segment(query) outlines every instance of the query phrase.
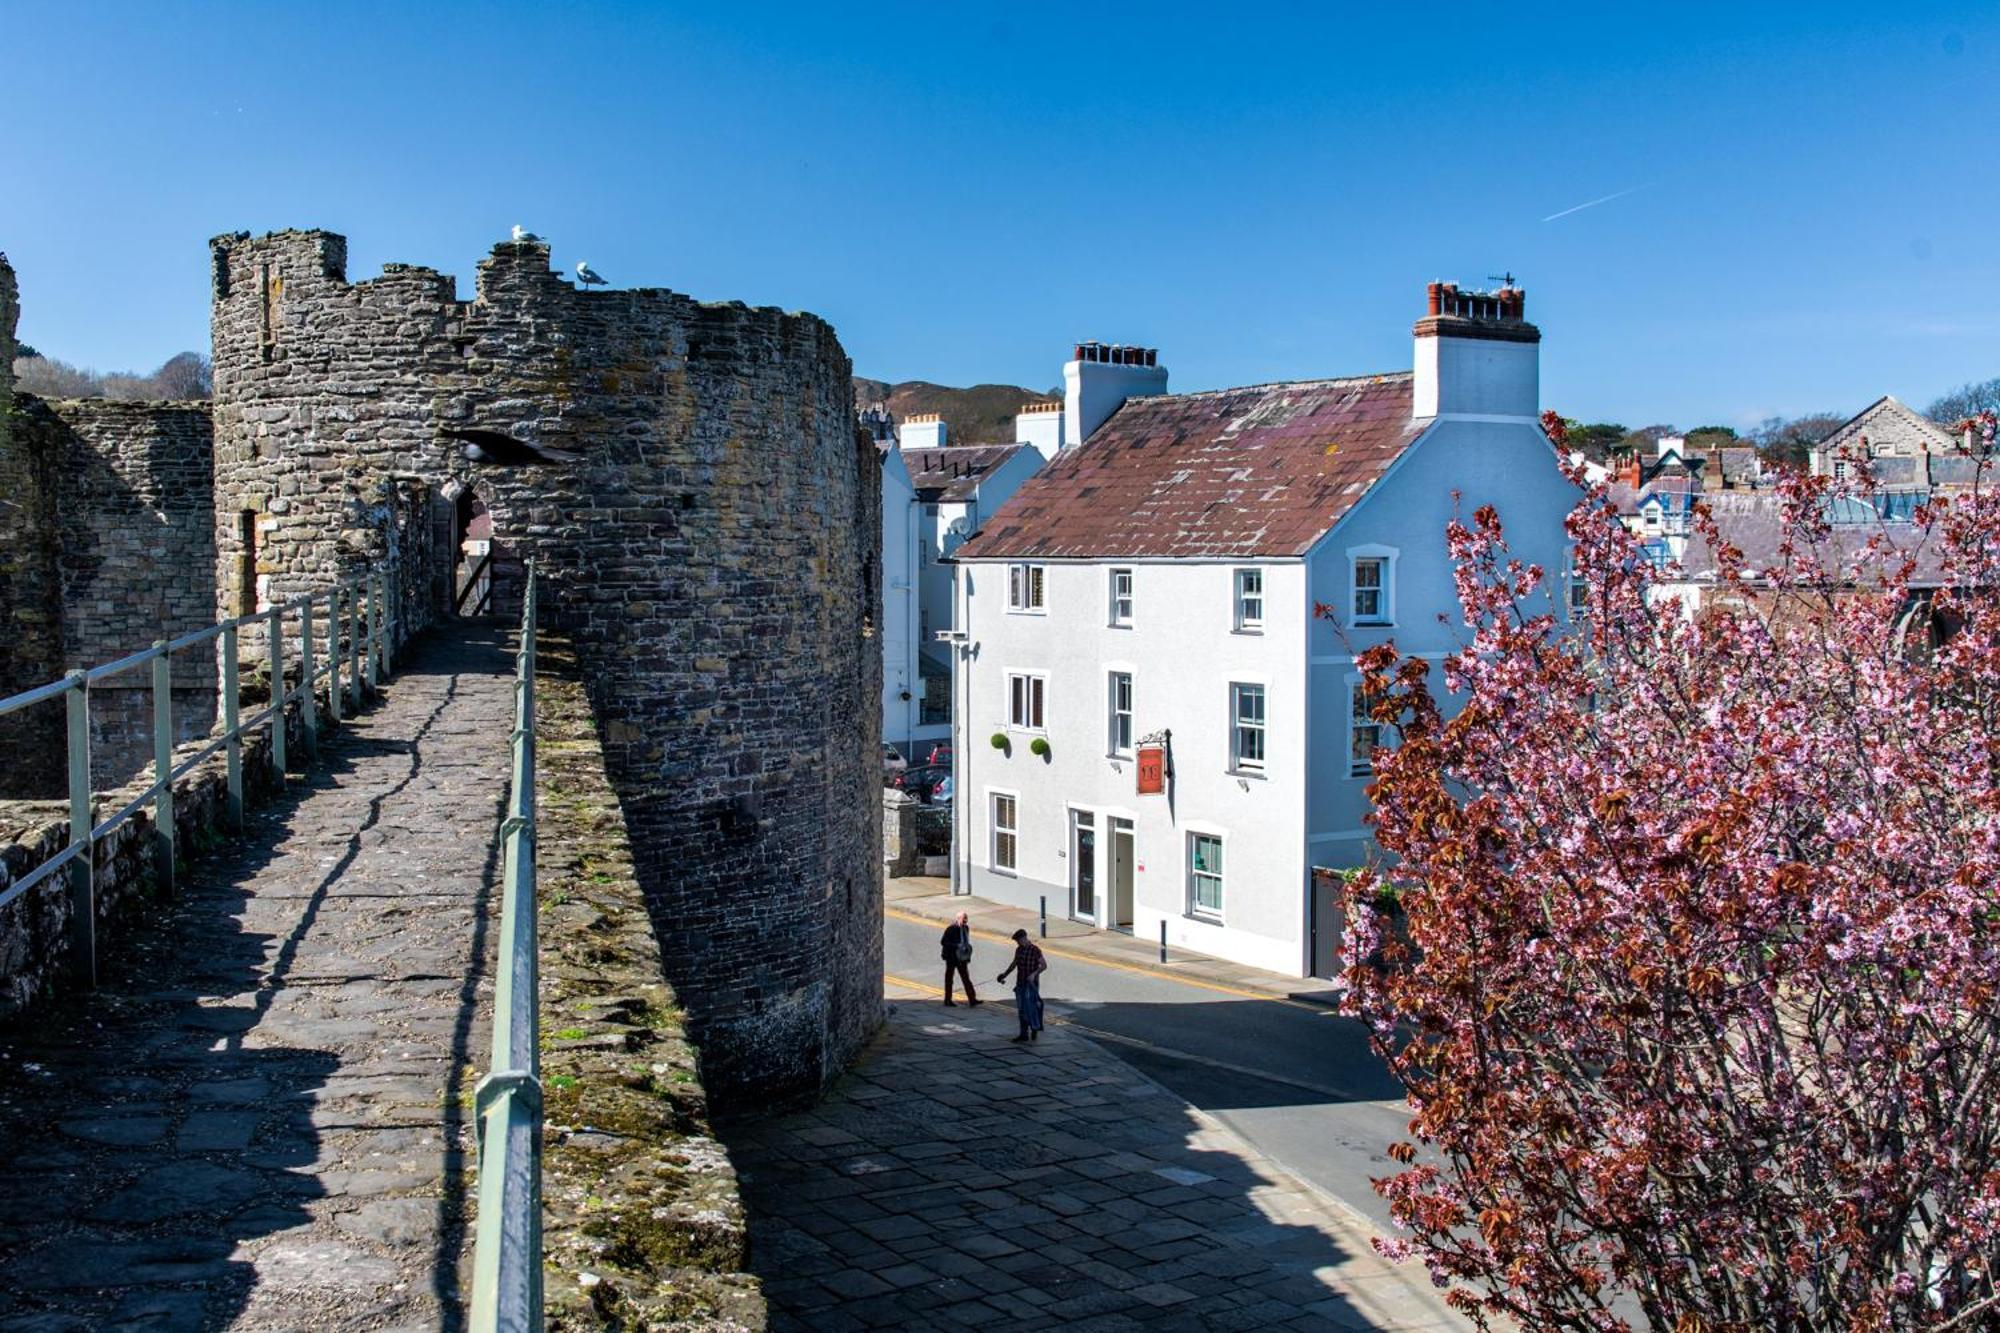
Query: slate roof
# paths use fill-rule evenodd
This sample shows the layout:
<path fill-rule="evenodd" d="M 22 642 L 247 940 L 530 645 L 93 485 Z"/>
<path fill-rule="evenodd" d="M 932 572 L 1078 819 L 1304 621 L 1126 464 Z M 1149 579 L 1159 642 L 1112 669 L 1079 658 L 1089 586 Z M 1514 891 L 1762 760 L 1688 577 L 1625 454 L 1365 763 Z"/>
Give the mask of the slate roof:
<path fill-rule="evenodd" d="M 1017 443 L 901 449 L 901 455 L 921 500 L 933 503 L 960 503 L 972 500 L 982 479 L 1028 445 Z"/>
<path fill-rule="evenodd" d="M 1892 513 L 1878 520 L 1879 507 L 1860 500 L 1830 515 L 1834 522 L 1824 556 L 1831 563 L 1860 559 L 1869 540 L 1882 535 L 1894 550 L 1916 552 L 1917 562 L 1912 581 L 1920 586 L 1937 582 L 1941 572 L 1935 547 L 1925 541 L 1925 532 Z M 1784 536 L 1784 499 L 1772 493 L 1729 492 L 1702 496 L 1724 540 L 1743 551 L 1747 568 L 1753 571 L 1769 570 L 1779 562 L 1779 548 Z M 1712 578 L 1715 566 L 1714 555 L 1705 536 L 1697 531 L 1689 537 L 1682 563 L 1686 576 L 1698 580 Z"/>
<path fill-rule="evenodd" d="M 1412 419 L 1412 374 L 1403 373 L 1262 385 L 1208 392 L 1129 399 L 1086 442 L 1051 459 L 955 554 L 958 559 L 1005 558 L 1194 557 L 1298 557 L 1347 513 L 1430 423 Z"/>

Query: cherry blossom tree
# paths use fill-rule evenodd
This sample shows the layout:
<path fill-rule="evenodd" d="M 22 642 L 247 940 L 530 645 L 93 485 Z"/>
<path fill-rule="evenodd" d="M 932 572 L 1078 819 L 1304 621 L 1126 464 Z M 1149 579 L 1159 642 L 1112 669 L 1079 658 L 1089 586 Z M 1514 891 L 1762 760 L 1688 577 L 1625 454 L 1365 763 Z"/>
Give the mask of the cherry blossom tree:
<path fill-rule="evenodd" d="M 1382 1190 L 1404 1232 L 1385 1251 L 1420 1257 L 1461 1310 L 1538 1329 L 1798 1330 L 2000 1328 L 2000 722 L 2000 505 L 1984 490 L 1927 506 L 1899 537 L 1863 540 L 1826 522 L 1835 483 L 1792 474 L 1783 481 L 1784 539 L 1759 570 L 1699 515 L 1716 567 L 1713 593 L 1695 615 L 1664 589 L 1597 491 L 1567 521 L 1588 606 L 1572 618 L 1545 571 L 1514 558 L 1490 508 L 1449 530 L 1465 627 L 1462 648 L 1440 668 L 1383 647 L 1362 656 L 1377 719 L 1397 729 L 1372 786 L 1382 863 L 1350 880 L 1345 953 L 1348 1000 L 1408 1090 L 1413 1117 Z M 1938 647 L 1907 632 L 1922 614 L 1953 631 Z"/>

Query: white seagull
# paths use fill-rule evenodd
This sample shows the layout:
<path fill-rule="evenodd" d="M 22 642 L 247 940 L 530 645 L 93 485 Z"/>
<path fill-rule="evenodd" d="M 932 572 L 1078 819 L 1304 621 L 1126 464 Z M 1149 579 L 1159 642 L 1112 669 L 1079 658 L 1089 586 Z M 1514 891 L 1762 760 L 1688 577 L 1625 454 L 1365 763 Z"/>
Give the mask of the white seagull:
<path fill-rule="evenodd" d="M 540 239 L 536 234 L 526 230 L 520 224 L 515 224 L 512 228 L 512 240 L 517 243 L 538 241 Z"/>
<path fill-rule="evenodd" d="M 598 285 L 607 285 L 607 281 L 592 270 L 586 261 L 579 261 L 575 267 L 576 276 L 579 282 L 585 286 Z"/>

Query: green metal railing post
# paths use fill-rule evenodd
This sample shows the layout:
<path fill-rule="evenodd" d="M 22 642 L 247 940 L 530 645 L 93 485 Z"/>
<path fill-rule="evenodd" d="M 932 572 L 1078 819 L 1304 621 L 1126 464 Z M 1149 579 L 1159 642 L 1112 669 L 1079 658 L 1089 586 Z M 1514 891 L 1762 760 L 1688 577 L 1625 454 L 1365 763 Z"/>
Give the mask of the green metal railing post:
<path fill-rule="evenodd" d="M 241 831 L 244 819 L 244 796 L 242 762 L 242 744 L 239 723 L 239 650 L 237 626 L 230 624 L 224 627 L 221 638 L 222 676 L 222 722 L 225 739 L 227 810 L 229 827 Z"/>
<path fill-rule="evenodd" d="M 383 595 L 381 586 L 382 578 L 378 570 L 369 574 L 369 646 L 370 652 L 369 675 L 371 689 L 379 693 L 384 677 L 382 626 Z"/>
<path fill-rule="evenodd" d="M 285 693 L 285 678 L 283 644 L 283 608 L 281 604 L 270 609 L 267 637 L 267 652 L 271 682 L 270 691 L 273 708 L 270 758 L 277 787 L 281 790 L 285 787 L 288 762 L 283 704 Z"/>
<path fill-rule="evenodd" d="M 318 714 L 312 599 L 309 595 L 302 609 L 301 619 L 302 639 L 301 647 L 302 661 L 301 718 L 302 740 L 307 759 L 317 758 Z"/>
<path fill-rule="evenodd" d="M 342 691 L 341 672 L 342 653 L 340 639 L 341 587 L 337 582 L 330 592 L 327 623 L 327 660 L 329 671 L 329 720 L 337 726 L 341 720 L 341 695 Z"/>
<path fill-rule="evenodd" d="M 93 813 L 93 796 L 90 768 L 87 677 L 84 671 L 72 671 L 67 678 L 71 686 L 66 694 L 70 841 L 71 846 L 85 849 L 69 866 L 69 932 L 72 963 L 77 984 L 86 989 L 94 989 L 96 982 Z"/>
<path fill-rule="evenodd" d="M 360 619 L 361 588 L 359 579 L 350 579 L 347 584 L 347 632 L 348 676 L 351 710 L 358 713 L 365 700 L 361 668 L 362 650 Z"/>
<path fill-rule="evenodd" d="M 154 823 L 155 866 L 161 896 L 170 898 L 174 891 L 175 855 L 175 831 L 172 777 L 174 738 L 171 695 L 171 665 L 166 640 L 159 640 L 152 645 L 158 654 L 152 661 L 152 681 L 154 709 L 154 773 L 156 785 Z"/>

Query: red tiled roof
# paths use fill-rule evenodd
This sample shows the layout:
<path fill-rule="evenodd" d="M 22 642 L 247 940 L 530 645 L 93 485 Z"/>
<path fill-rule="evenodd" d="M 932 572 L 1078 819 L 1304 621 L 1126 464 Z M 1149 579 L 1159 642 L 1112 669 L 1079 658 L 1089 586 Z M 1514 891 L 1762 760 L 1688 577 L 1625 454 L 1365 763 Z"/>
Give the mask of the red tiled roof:
<path fill-rule="evenodd" d="M 1287 383 L 1128 400 L 1083 445 L 1059 454 L 1031 479 L 957 552 L 957 558 L 1244 557 L 1301 555 L 1345 514 L 1429 424 L 1412 419 L 1412 375 L 1406 373 Z"/>
<path fill-rule="evenodd" d="M 970 500 L 984 476 L 1002 464 L 1025 446 L 1018 443 L 950 446 L 936 448 L 903 448 L 901 453 L 915 489 L 926 502 L 958 503 Z"/>

